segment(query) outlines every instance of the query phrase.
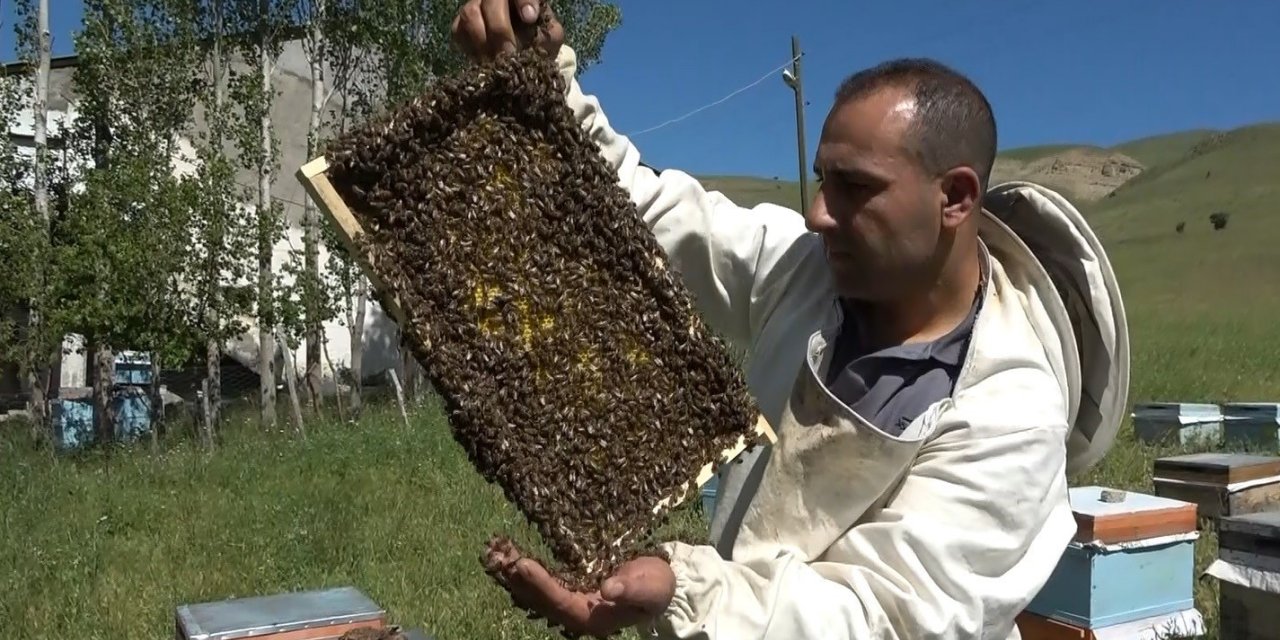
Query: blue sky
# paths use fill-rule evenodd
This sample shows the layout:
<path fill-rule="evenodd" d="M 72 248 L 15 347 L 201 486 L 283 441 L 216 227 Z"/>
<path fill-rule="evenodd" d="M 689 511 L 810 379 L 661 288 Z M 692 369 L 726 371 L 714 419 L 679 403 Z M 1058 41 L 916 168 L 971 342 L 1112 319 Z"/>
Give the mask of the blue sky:
<path fill-rule="evenodd" d="M 609 36 L 601 63 L 583 76 L 584 89 L 599 96 L 613 124 L 624 132 L 641 131 L 718 100 L 780 66 L 790 58 L 790 36 L 798 34 L 803 48 L 808 150 L 811 157 L 834 89 L 846 74 L 896 56 L 930 56 L 953 66 L 977 80 L 995 107 L 1002 148 L 1064 142 L 1109 145 L 1144 136 L 1193 128 L 1228 128 L 1280 118 L 1280 88 L 1276 68 L 1280 63 L 1280 3 L 1273 0 L 1125 0 L 1119 1 L 907 0 L 871 2 L 847 0 L 621 0 L 624 25 Z M 633 138 L 648 163 L 705 174 L 744 174 L 790 178 L 796 174 L 794 97 L 776 72 L 766 81 L 686 120 Z M 50 0 L 56 53 L 71 53 L 71 35 L 79 26 L 80 0 Z M 12 2 L 3 2 L 0 50 L 12 51 Z"/>

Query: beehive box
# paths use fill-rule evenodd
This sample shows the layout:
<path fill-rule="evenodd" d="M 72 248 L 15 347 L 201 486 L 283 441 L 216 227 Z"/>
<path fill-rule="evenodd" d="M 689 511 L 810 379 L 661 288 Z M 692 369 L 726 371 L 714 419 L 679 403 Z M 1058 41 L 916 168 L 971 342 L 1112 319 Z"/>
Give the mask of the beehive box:
<path fill-rule="evenodd" d="M 1224 438 L 1228 446 L 1242 446 L 1254 449 L 1273 451 L 1280 445 L 1280 404 L 1276 403 L 1248 402 L 1250 403 L 1230 403 L 1223 405 L 1225 422 L 1224 427 Z"/>
<path fill-rule="evenodd" d="M 1224 424 L 1223 412 L 1219 405 L 1200 403 L 1145 403 L 1136 405 L 1132 417 L 1137 438 L 1145 443 L 1174 444 L 1196 444 L 1206 442 L 1216 443 L 1222 438 Z"/>
<path fill-rule="evenodd" d="M 1127 491 L 1119 503 L 1102 500 L 1103 487 L 1090 486 L 1070 489 L 1071 501 L 1080 531 L 1068 546 L 1049 580 L 1027 608 L 1028 612 L 1084 629 L 1098 629 L 1193 608 L 1194 541 L 1197 537 L 1194 504 Z"/>
<path fill-rule="evenodd" d="M 1173 613 L 1158 615 L 1133 621 L 1095 629 L 1083 628 L 1025 611 L 1017 617 L 1016 621 L 1022 640 L 1166 640 L 1172 638 L 1191 638 L 1201 636 L 1206 630 L 1202 614 L 1192 608 Z"/>
<path fill-rule="evenodd" d="M 55 447 L 63 451 L 71 451 L 87 446 L 96 440 L 95 427 L 95 410 L 92 387 L 65 387 L 58 390 L 58 396 L 48 401 Z"/>
<path fill-rule="evenodd" d="M 112 391 L 115 436 L 118 442 L 129 442 L 136 441 L 150 434 L 152 426 L 151 400 L 148 389 L 134 386 L 119 386 Z"/>
<path fill-rule="evenodd" d="M 1245 640 L 1280 640 L 1280 512 L 1263 512 L 1222 518 L 1219 522 L 1219 557 L 1206 573 L 1219 579 L 1220 637 Z"/>
<path fill-rule="evenodd" d="M 114 354 L 114 384 L 122 385 L 147 386 L 151 384 L 153 376 L 150 356 L 147 352 L 127 351 L 121 351 Z"/>
<path fill-rule="evenodd" d="M 1274 509 L 1280 505 L 1280 457 L 1224 453 L 1198 453 L 1160 458 L 1153 463 L 1153 483 L 1157 496 L 1197 503 L 1199 517 L 1211 518 L 1252 513 Z"/>
<path fill-rule="evenodd" d="M 176 625 L 175 640 L 233 640 L 247 638 L 258 640 L 332 640 L 351 630 L 361 628 L 382 628 L 386 626 L 385 611 L 359 590 L 351 586 L 328 589 L 240 598 L 178 606 L 175 613 Z"/>
<path fill-rule="evenodd" d="M 379 302 L 399 324 L 407 345 L 444 401 L 454 434 L 483 476 L 495 482 L 535 526 L 562 567 L 551 567 L 570 586 L 591 590 L 634 550 L 671 508 L 695 496 L 716 470 L 751 446 L 773 442 L 774 434 L 750 398 L 736 363 L 703 322 L 666 255 L 564 101 L 564 85 L 552 59 L 531 49 L 438 81 L 429 94 L 348 135 L 299 170 L 298 176 L 373 284 Z"/>

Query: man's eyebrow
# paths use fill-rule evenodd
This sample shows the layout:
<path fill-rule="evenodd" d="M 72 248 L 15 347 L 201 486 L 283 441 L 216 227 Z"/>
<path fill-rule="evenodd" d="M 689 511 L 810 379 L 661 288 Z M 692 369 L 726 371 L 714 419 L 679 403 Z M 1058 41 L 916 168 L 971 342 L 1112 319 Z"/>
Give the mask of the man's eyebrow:
<path fill-rule="evenodd" d="M 822 175 L 833 174 L 868 182 L 879 183 L 884 183 L 889 180 L 880 174 L 871 170 L 850 164 L 837 162 L 831 163 L 824 168 L 821 162 L 814 162 L 813 172 L 817 175 Z"/>

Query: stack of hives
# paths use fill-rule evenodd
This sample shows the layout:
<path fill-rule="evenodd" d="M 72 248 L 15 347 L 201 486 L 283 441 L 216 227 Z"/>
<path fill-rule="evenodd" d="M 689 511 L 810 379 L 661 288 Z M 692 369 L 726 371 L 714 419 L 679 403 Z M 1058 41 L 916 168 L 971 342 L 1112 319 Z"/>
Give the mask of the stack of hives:
<path fill-rule="evenodd" d="M 151 428 L 151 405 L 150 388 L 153 382 L 153 373 L 150 354 L 144 352 L 122 351 L 115 354 L 114 373 L 114 386 L 112 399 L 115 421 L 116 439 L 122 441 L 136 440 L 149 433 Z"/>
<path fill-rule="evenodd" d="M 1203 621 L 1193 602 L 1194 572 L 1194 542 L 1197 537 L 1195 504 L 1137 493 L 1117 491 L 1102 487 L 1092 486 L 1070 489 L 1070 498 L 1077 523 L 1077 533 L 1049 580 L 1017 621 L 1023 637 L 1040 640 L 1164 638 L 1169 631 L 1196 633 L 1203 629 Z"/>
<path fill-rule="evenodd" d="M 1219 556 L 1206 572 L 1219 580 L 1219 638 L 1234 640 L 1280 640 L 1280 512 L 1263 512 L 1222 518 L 1219 522 Z"/>
<path fill-rule="evenodd" d="M 145 352 L 121 351 L 114 354 L 113 379 L 105 387 L 110 395 L 111 411 L 114 418 L 112 437 L 118 442 L 135 441 L 149 434 L 151 429 L 152 402 L 149 389 L 153 378 L 150 356 Z M 98 415 L 93 386 L 61 386 L 49 401 L 55 447 L 64 451 L 79 449 L 98 441 L 96 423 Z M 85 371 L 62 376 L 73 379 L 80 385 L 86 384 Z"/>
<path fill-rule="evenodd" d="M 299 172 L 304 184 L 343 233 L 445 404 L 455 434 L 482 475 L 496 482 L 535 525 L 561 564 L 558 575 L 574 588 L 592 589 L 623 560 L 645 550 L 643 539 L 671 506 L 696 494 L 717 465 L 770 436 L 727 349 L 706 329 L 656 240 L 564 101 L 564 85 L 552 58 L 532 49 L 440 80 L 429 93 L 344 138 Z"/>

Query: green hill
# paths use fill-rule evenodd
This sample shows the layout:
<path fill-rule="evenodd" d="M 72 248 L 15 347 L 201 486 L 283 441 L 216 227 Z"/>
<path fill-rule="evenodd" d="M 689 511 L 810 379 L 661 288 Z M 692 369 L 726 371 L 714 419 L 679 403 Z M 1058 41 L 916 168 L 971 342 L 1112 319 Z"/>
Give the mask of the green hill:
<path fill-rule="evenodd" d="M 1024 164 L 1098 153 L 1121 154 L 1142 164 L 1142 171 L 1100 199 L 1071 198 L 1098 231 L 1116 268 L 1125 295 L 1133 342 L 1132 401 L 1280 401 L 1280 334 L 1276 318 L 1280 318 L 1280 210 L 1280 123 L 1267 123 L 1224 132 L 1190 131 L 1135 140 L 1109 149 L 1055 145 L 1003 151 L 1000 159 Z M 767 201 L 799 208 L 797 183 L 745 177 L 714 176 L 704 181 L 744 205 Z M 1227 228 L 1215 231 L 1208 217 L 1218 211 L 1229 213 Z"/>

